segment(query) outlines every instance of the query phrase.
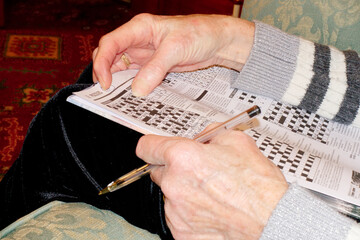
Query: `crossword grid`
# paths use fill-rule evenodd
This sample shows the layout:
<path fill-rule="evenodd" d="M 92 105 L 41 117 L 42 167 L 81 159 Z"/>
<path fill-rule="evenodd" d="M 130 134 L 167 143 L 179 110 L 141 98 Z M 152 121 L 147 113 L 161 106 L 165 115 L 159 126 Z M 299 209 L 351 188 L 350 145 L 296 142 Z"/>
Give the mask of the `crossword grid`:
<path fill-rule="evenodd" d="M 267 136 L 264 139 L 261 134 L 253 129 L 249 130 L 249 134 L 256 142 L 256 143 L 263 154 L 282 170 L 284 174 L 287 174 L 302 178 L 309 182 L 313 182 L 314 172 L 316 171 L 311 172 L 313 166 L 315 161 L 319 161 L 320 158 L 312 155 L 308 155 L 304 153 L 304 151 L 297 149 L 285 143 L 278 141 L 274 141 L 271 137 Z"/>
<path fill-rule="evenodd" d="M 166 132 L 172 135 L 178 136 L 191 137 L 194 130 L 197 132 L 201 131 L 203 127 L 209 123 L 206 121 L 199 126 L 199 119 L 204 119 L 197 114 L 192 112 L 179 109 L 169 105 L 164 105 L 163 103 L 156 101 L 151 101 L 144 98 L 140 98 L 134 97 L 128 88 L 128 92 L 115 101 L 106 104 L 107 106 L 143 122 L 148 125 Z"/>
<path fill-rule="evenodd" d="M 320 116 L 292 106 L 278 102 L 273 102 L 266 113 L 264 115 L 263 119 L 289 129 L 293 132 L 301 134 L 309 137 L 315 140 L 325 144 L 327 143 L 330 132 L 328 126 L 330 121 Z"/>
<path fill-rule="evenodd" d="M 173 87 L 175 83 L 170 79 L 165 78 L 162 82 L 163 87 L 164 86 L 167 86 L 171 88 L 172 87 Z"/>
<path fill-rule="evenodd" d="M 256 98 L 256 96 L 254 95 L 249 94 L 245 92 L 242 92 L 239 97 L 240 100 L 243 101 L 247 101 L 249 103 L 253 104 L 255 102 Z"/>

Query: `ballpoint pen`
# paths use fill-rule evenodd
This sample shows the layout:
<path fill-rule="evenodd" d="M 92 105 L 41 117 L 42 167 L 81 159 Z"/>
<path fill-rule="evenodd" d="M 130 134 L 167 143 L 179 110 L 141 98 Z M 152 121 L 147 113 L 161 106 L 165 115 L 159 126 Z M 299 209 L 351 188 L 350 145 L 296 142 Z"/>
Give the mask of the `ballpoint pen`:
<path fill-rule="evenodd" d="M 206 131 L 196 136 L 193 140 L 197 141 L 201 143 L 205 143 L 212 139 L 215 136 L 221 132 L 228 129 L 234 129 L 242 125 L 247 123 L 250 119 L 259 114 L 261 111 L 259 107 L 255 105 L 247 110 L 233 117 L 217 126 Z M 159 166 L 155 165 L 147 164 L 130 172 L 111 182 L 103 189 L 99 192 L 99 196 L 106 193 L 115 191 L 133 182 L 150 173 L 151 169 Z"/>

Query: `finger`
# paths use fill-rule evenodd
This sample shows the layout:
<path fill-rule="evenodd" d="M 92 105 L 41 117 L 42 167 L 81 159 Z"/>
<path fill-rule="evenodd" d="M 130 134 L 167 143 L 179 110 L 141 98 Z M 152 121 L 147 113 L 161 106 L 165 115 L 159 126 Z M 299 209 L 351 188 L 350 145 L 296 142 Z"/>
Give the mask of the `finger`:
<path fill-rule="evenodd" d="M 114 61 L 110 68 L 110 72 L 112 75 L 112 73 L 127 69 L 130 62 L 129 58 L 127 56 L 125 59 L 125 53 L 120 53 L 122 54 L 117 54 L 114 59 Z"/>
<path fill-rule="evenodd" d="M 206 127 L 202 132 L 199 133 L 201 133 L 205 132 L 217 127 L 218 126 L 222 124 L 223 123 L 216 122 L 214 122 L 212 123 L 207 126 Z"/>
<path fill-rule="evenodd" d="M 252 144 L 255 144 L 254 140 L 251 138 L 245 133 L 241 131 L 233 130 L 225 130 L 215 136 L 211 139 L 211 143 L 215 144 L 232 146 L 237 148 L 246 149 Z"/>
<path fill-rule="evenodd" d="M 93 82 L 95 83 L 99 82 L 98 81 L 97 75 L 96 75 L 95 71 L 92 72 Z M 97 48 L 95 48 L 92 54 L 92 59 L 94 60 L 96 55 L 97 55 L 98 50 L 98 46 Z"/>
<path fill-rule="evenodd" d="M 136 150 L 136 155 L 147 163 L 157 165 L 164 165 L 168 164 L 168 159 L 172 157 L 169 154 L 173 146 L 177 143 L 180 138 L 173 137 L 169 137 L 154 135 L 145 135 L 140 138 L 137 145 Z"/>
<path fill-rule="evenodd" d="M 110 73 L 112 74 L 115 72 L 119 72 L 117 71 L 128 69 L 131 64 L 131 62 L 130 57 L 125 53 L 121 53 L 123 54 L 117 54 L 114 59 L 113 63 L 110 68 Z M 99 82 L 96 72 L 97 71 L 93 71 L 93 82 L 95 83 Z M 98 48 L 96 48 L 93 52 L 93 59 L 95 59 L 98 51 Z"/>
<path fill-rule="evenodd" d="M 207 126 L 200 132 L 194 136 L 194 140 L 195 139 L 209 131 L 215 128 L 220 125 L 221 125 L 221 123 L 215 122 L 213 123 L 212 123 Z"/>
<path fill-rule="evenodd" d="M 110 69 L 120 48 L 120 46 L 112 39 L 110 34 L 103 36 L 99 43 L 99 46 L 94 54 L 93 61 L 93 74 L 95 81 L 100 83 L 101 87 L 106 90 L 111 84 L 112 79 L 111 78 L 111 74 Z"/>
<path fill-rule="evenodd" d="M 161 187 L 161 185 L 164 173 L 165 166 L 158 166 L 154 168 L 153 168 L 150 173 L 151 180 L 155 183 L 160 187 Z"/>
<path fill-rule="evenodd" d="M 167 148 L 171 147 L 172 144 L 174 144 L 173 138 L 165 137 L 154 135 L 147 135 L 140 138 L 137 145 L 136 150 L 136 155 L 143 160 L 148 163 L 153 165 L 157 165 L 157 167 L 153 168 L 150 173 L 151 178 L 157 185 L 161 187 L 162 180 L 166 163 L 167 165 L 166 156 L 165 152 Z"/>
<path fill-rule="evenodd" d="M 137 145 L 136 150 L 136 155 L 140 158 L 146 162 L 150 164 L 160 166 L 155 168 L 151 172 L 151 177 L 154 182 L 162 188 L 163 186 L 162 184 L 164 176 L 168 176 L 168 171 L 176 169 L 181 169 L 185 172 L 192 168 L 188 163 L 194 156 L 199 154 L 198 151 L 199 149 L 196 142 L 192 140 L 184 138 L 176 137 L 167 137 L 155 135 L 147 135 L 140 138 Z M 174 165 L 176 167 L 171 167 Z"/>
<path fill-rule="evenodd" d="M 156 88 L 162 81 L 165 77 L 169 70 L 181 62 L 182 58 L 182 54 L 181 52 L 185 50 L 182 48 L 180 52 L 179 44 L 170 40 L 162 42 L 158 49 L 154 53 L 150 59 L 140 70 L 134 80 L 132 86 L 132 91 L 135 96 L 146 96 Z"/>
<path fill-rule="evenodd" d="M 111 68 L 117 55 L 125 51 L 129 47 L 143 44 L 148 43 L 151 37 L 151 32 L 150 21 L 144 21 L 152 19 L 151 15 L 141 16 L 143 17 L 135 17 L 130 21 L 121 26 L 115 30 L 103 36 L 99 42 L 99 46 L 95 56 L 93 60 L 94 61 L 93 70 L 97 81 L 99 81 L 103 89 L 107 89 L 111 83 Z"/>

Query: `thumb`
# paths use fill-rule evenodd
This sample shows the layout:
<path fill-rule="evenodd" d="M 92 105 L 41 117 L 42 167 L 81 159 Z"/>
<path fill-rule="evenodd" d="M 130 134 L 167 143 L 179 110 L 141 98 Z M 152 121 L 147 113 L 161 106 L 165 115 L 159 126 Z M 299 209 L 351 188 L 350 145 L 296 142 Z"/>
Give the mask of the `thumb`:
<path fill-rule="evenodd" d="M 132 84 L 132 89 L 133 95 L 140 97 L 145 96 L 152 92 L 162 81 L 165 77 L 168 72 L 171 69 L 179 63 L 180 56 L 174 50 L 175 46 L 170 44 L 162 43 L 158 49 L 154 53 L 150 60 L 140 69 L 134 80 Z M 171 45 L 173 47 L 167 47 Z"/>

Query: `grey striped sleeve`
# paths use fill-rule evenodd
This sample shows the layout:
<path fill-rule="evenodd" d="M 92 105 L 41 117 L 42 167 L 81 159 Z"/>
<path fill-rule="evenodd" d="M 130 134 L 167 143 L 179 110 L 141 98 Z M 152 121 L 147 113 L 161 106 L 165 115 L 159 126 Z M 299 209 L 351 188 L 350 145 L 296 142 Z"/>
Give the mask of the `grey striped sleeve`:
<path fill-rule="evenodd" d="M 233 81 L 232 86 L 243 90 L 275 99 L 280 99 L 286 89 L 287 84 L 295 69 L 298 49 L 299 45 L 299 39 L 296 37 L 285 33 L 275 28 L 260 22 L 256 22 L 254 45 L 250 55 L 245 65 L 241 71 L 237 79 Z"/>
<path fill-rule="evenodd" d="M 342 123 L 349 124 L 353 123 L 355 119 L 358 114 L 360 103 L 360 59 L 357 53 L 353 51 L 345 51 L 346 67 L 346 71 L 347 83 L 348 87 L 345 94 L 343 101 L 342 101 L 340 109 L 334 118 L 334 120 Z"/>
<path fill-rule="evenodd" d="M 360 105 L 360 59 L 357 53 L 353 51 L 348 51 L 342 52 L 332 47 L 311 43 L 301 38 L 300 43 L 299 51 L 310 52 L 310 44 L 313 45 L 313 57 L 305 59 L 301 58 L 301 54 L 299 53 L 297 66 L 303 66 L 296 68 L 293 78 L 289 82 L 288 88 L 282 98 L 283 101 L 292 103 L 292 104 L 343 124 L 352 125 L 360 127 L 360 119 L 358 110 Z M 304 70 L 304 66 L 309 66 L 312 72 L 308 79 L 300 76 Z M 304 92 L 302 96 L 295 92 L 293 88 L 295 84 L 298 90 L 300 87 Z M 290 102 L 291 96 L 297 95 L 299 102 Z"/>
<path fill-rule="evenodd" d="M 291 104 L 318 114 L 326 118 L 331 119 L 344 124 L 351 124 L 360 128 L 360 115 L 359 111 L 360 103 L 360 59 L 357 53 L 353 51 L 347 51 L 343 52 L 335 48 L 314 43 L 301 38 L 287 34 L 271 26 L 256 21 L 254 46 L 247 62 L 238 76 L 233 82 L 233 86 L 242 90 L 271 98 Z"/>
<path fill-rule="evenodd" d="M 314 74 L 309 85 L 308 90 L 299 105 L 300 108 L 306 109 L 312 112 L 316 112 L 320 106 L 323 101 L 330 82 L 329 76 L 330 62 L 330 48 L 327 46 L 323 46 L 315 43 L 315 51 L 313 63 L 313 68 Z M 309 61 L 313 61 L 310 58 Z"/>

